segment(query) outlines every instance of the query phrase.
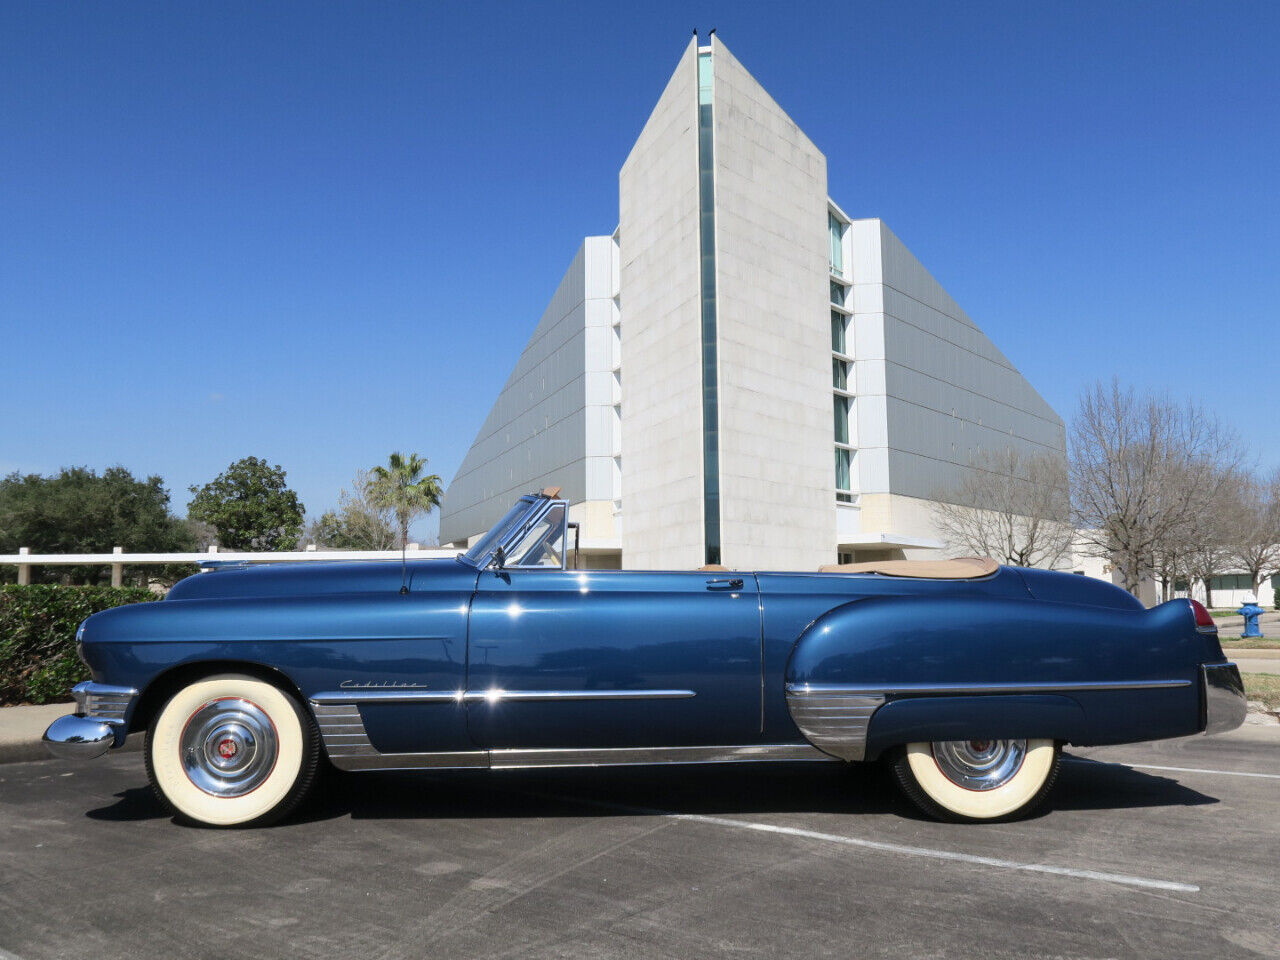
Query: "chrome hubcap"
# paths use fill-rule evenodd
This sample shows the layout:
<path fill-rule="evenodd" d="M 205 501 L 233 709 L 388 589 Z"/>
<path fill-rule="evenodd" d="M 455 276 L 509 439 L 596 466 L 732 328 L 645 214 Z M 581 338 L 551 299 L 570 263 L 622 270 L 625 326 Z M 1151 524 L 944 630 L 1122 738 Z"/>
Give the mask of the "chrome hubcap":
<path fill-rule="evenodd" d="M 932 743 L 932 751 L 938 768 L 950 781 L 963 788 L 978 791 L 990 790 L 1002 786 L 1014 777 L 1020 769 L 1026 754 L 1026 740 L 969 740 L 965 741 L 941 741 Z"/>
<path fill-rule="evenodd" d="M 180 747 L 183 768 L 191 782 L 205 793 L 224 799 L 242 796 L 257 788 L 271 773 L 279 751 L 274 727 L 266 713 L 253 702 L 237 698 L 224 698 L 205 704 L 190 717 L 182 735 Z"/>

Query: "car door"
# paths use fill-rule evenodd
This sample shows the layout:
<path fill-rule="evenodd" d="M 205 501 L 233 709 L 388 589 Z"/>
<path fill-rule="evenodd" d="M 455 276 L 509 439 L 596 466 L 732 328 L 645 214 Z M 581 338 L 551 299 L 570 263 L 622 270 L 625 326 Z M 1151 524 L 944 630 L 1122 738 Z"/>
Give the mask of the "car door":
<path fill-rule="evenodd" d="M 471 607 L 468 636 L 468 729 L 476 745 L 491 749 L 570 749 L 732 745 L 759 742 L 761 727 L 761 632 L 757 585 L 751 574 L 564 570 L 554 567 L 491 569 L 481 571 Z"/>

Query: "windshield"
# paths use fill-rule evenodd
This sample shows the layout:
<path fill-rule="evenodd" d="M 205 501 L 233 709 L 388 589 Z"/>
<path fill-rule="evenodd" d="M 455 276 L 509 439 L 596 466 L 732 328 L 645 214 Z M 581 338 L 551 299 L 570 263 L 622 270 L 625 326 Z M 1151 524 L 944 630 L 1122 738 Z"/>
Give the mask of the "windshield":
<path fill-rule="evenodd" d="M 511 548 L 508 555 L 508 565 L 525 567 L 536 566 L 560 568 L 564 567 L 563 544 L 565 533 L 565 506 L 557 505 L 549 510 L 537 523 L 531 526 Z"/>
<path fill-rule="evenodd" d="M 508 510 L 506 514 L 463 555 L 462 559 L 474 566 L 479 566 L 490 552 L 507 537 L 529 512 L 533 500 L 521 498 Z"/>

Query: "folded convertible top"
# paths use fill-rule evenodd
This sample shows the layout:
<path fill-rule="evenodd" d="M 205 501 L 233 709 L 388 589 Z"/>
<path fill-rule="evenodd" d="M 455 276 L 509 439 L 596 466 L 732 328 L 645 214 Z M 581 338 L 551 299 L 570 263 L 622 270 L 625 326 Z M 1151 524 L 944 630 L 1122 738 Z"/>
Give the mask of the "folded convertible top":
<path fill-rule="evenodd" d="M 824 565 L 819 568 L 820 573 L 868 573 L 907 578 L 954 580 L 977 579 L 993 574 L 1000 568 L 996 560 L 989 558 L 966 557 L 948 560 L 930 561 L 917 561 L 895 560 L 859 563 Z"/>

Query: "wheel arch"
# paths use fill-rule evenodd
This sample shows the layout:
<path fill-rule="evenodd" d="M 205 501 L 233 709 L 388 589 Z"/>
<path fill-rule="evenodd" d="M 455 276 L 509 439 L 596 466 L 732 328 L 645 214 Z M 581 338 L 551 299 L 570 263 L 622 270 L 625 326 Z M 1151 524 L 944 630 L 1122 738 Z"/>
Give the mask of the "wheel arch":
<path fill-rule="evenodd" d="M 240 673 L 259 679 L 294 697 L 305 710 L 307 701 L 297 684 L 281 670 L 256 661 L 227 658 L 192 661 L 176 665 L 156 675 L 142 691 L 130 718 L 128 728 L 130 733 L 146 730 L 160 708 L 174 692 L 193 682 L 219 673 Z"/>

